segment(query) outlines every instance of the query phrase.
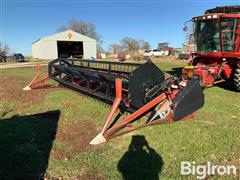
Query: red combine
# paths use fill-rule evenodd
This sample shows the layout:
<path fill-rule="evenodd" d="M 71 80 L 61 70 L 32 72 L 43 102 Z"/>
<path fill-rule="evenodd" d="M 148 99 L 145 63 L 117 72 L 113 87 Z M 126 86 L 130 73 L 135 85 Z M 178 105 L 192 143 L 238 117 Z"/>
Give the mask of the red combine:
<path fill-rule="evenodd" d="M 190 63 L 190 65 L 182 69 L 184 79 L 194 78 L 199 80 L 202 87 L 206 87 L 211 86 L 217 83 L 226 81 L 227 80 L 232 80 L 236 90 L 240 90 L 240 6 L 226 6 L 222 7 L 216 7 L 216 8 L 207 10 L 204 15 L 191 18 L 194 24 L 194 37 L 197 49 L 195 53 L 192 54 L 193 57 Z"/>
<path fill-rule="evenodd" d="M 168 57 L 169 56 L 173 54 L 174 48 L 173 47 L 169 47 L 169 43 L 167 42 L 161 42 L 163 43 L 159 43 L 158 46 L 158 50 L 160 51 L 167 52 Z"/>
<path fill-rule="evenodd" d="M 116 60 L 121 61 L 125 61 L 126 59 L 126 55 L 122 52 L 118 52 L 116 55 Z"/>

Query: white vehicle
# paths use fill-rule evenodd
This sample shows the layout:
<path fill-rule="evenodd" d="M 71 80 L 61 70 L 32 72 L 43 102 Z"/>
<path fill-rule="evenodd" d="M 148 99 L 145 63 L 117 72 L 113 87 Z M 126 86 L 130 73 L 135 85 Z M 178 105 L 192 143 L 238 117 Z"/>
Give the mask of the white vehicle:
<path fill-rule="evenodd" d="M 146 50 L 143 55 L 145 57 L 156 57 L 167 56 L 169 52 L 167 51 L 169 50 L 163 51 L 157 49 L 153 49 L 155 50 Z"/>

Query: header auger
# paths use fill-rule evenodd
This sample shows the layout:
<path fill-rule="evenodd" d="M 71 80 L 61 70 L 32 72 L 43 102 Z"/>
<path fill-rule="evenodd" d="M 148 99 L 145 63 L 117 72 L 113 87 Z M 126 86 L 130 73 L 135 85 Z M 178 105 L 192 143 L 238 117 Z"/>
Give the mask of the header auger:
<path fill-rule="evenodd" d="M 79 92 L 101 100 L 112 105 L 110 112 L 101 131 L 89 144 L 100 144 L 110 139 L 127 133 L 150 125 L 160 124 L 182 120 L 190 116 L 196 111 L 202 107 L 204 103 L 204 97 L 201 86 L 197 80 L 181 81 L 175 77 L 166 78 L 164 73 L 153 63 L 150 60 L 143 64 L 100 61 L 94 61 L 71 59 L 57 59 L 49 63 L 48 71 L 49 77 L 64 86 Z"/>

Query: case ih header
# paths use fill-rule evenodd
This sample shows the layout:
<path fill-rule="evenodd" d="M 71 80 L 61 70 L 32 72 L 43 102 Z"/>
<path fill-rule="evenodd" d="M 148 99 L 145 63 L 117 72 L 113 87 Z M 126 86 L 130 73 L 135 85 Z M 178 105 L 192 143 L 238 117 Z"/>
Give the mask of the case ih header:
<path fill-rule="evenodd" d="M 197 48 L 197 52 L 193 53 L 193 59 L 189 66 L 183 69 L 183 77 L 186 79 L 192 78 L 199 79 L 200 83 L 203 87 L 211 86 L 217 83 L 226 81 L 227 80 L 232 80 L 236 90 L 240 90 L 240 23 L 240 6 L 226 6 L 224 7 L 216 7 L 216 8 L 207 10 L 204 15 L 200 16 L 194 17 L 192 19 L 194 26 L 194 36 Z"/>
<path fill-rule="evenodd" d="M 110 139 L 150 125 L 161 124 L 181 120 L 191 115 L 203 106 L 204 102 L 204 97 L 201 86 L 199 84 L 198 80 L 181 81 L 177 78 L 173 77 L 166 78 L 164 73 L 155 65 L 150 61 L 143 64 L 99 61 L 94 61 L 71 59 L 57 59 L 49 63 L 48 71 L 49 77 L 64 86 L 106 102 L 112 104 L 112 107 L 101 132 L 89 143 L 92 144 L 100 144 Z M 40 83 L 32 83 L 26 89 L 36 88 Z"/>

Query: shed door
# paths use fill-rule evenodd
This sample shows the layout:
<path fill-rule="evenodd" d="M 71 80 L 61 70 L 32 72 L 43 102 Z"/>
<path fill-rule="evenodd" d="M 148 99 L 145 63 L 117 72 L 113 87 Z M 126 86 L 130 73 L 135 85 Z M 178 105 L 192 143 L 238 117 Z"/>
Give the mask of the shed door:
<path fill-rule="evenodd" d="M 83 42 L 79 41 L 57 41 L 58 55 L 58 57 L 65 58 L 73 57 L 78 58 L 82 58 L 84 54 L 83 51 Z"/>

